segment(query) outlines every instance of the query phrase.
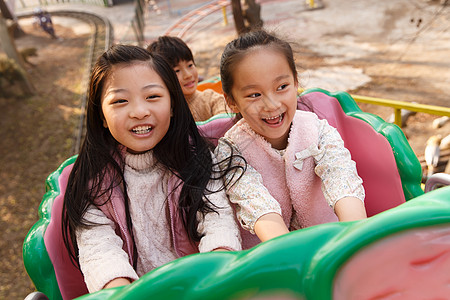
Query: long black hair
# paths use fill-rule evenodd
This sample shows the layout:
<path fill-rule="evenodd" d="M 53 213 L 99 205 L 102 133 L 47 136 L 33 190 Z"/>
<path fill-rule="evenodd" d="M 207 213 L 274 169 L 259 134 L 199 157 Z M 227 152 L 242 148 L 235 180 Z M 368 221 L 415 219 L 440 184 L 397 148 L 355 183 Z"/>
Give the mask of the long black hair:
<path fill-rule="evenodd" d="M 223 175 L 214 171 L 211 153 L 211 146 L 200 134 L 184 97 L 175 72 L 162 56 L 153 54 L 138 46 L 124 45 L 115 45 L 98 58 L 91 74 L 86 123 L 86 135 L 70 176 L 65 194 L 62 224 L 64 242 L 74 262 L 78 263 L 78 250 L 75 232 L 81 226 L 92 226 L 82 218 L 90 205 L 102 205 L 97 199 L 105 199 L 103 204 L 110 200 L 113 189 L 119 187 L 123 190 L 128 229 L 131 235 L 133 235 L 126 184 L 124 177 L 124 163 L 121 153 L 121 146 L 113 137 L 107 128 L 103 127 L 102 101 L 101 96 L 106 81 L 111 74 L 112 66 L 119 64 L 147 63 L 161 78 L 169 91 L 171 100 L 172 115 L 168 131 L 161 141 L 151 150 L 158 163 L 180 178 L 183 184 L 181 190 L 178 204 L 181 217 L 185 228 L 191 240 L 197 241 L 201 238 L 197 231 L 197 212 L 206 213 L 214 210 L 213 205 L 206 200 L 205 195 L 214 192 L 207 189 L 208 182 L 213 179 L 222 180 Z M 134 267 L 138 256 L 134 255 Z M 223 184 L 220 189 L 224 188 Z"/>

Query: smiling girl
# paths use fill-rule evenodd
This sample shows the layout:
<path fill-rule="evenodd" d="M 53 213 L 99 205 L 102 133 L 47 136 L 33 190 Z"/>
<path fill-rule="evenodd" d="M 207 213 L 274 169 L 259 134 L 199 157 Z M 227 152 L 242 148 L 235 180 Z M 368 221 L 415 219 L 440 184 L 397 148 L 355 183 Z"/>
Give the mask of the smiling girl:
<path fill-rule="evenodd" d="M 297 94 L 298 84 L 297 73 L 292 50 L 289 44 L 262 30 L 242 35 L 228 44 L 222 54 L 220 70 L 223 89 L 228 106 L 242 118 L 219 141 L 216 153 L 218 160 L 228 157 L 233 153 L 241 154 L 248 163 L 247 169 L 241 178 L 226 191 L 231 201 L 236 204 L 237 217 L 245 231 L 241 231 L 244 249 L 290 231 L 326 222 L 355 220 L 365 218 L 364 191 L 361 178 L 357 174 L 356 167 L 337 130 L 329 125 L 326 120 L 319 120 L 314 113 L 297 110 Z"/>
<path fill-rule="evenodd" d="M 78 263 L 90 292 L 130 283 L 151 270 L 177 258 L 192 253 L 219 250 L 241 250 L 239 231 L 225 193 L 221 176 L 215 169 L 210 147 L 199 134 L 194 120 L 185 101 L 175 73 L 161 56 L 151 54 L 144 49 L 136 46 L 116 45 L 99 57 L 92 71 L 87 117 L 87 130 L 85 139 L 70 176 L 64 200 L 63 227 L 65 245 L 73 260 Z"/>

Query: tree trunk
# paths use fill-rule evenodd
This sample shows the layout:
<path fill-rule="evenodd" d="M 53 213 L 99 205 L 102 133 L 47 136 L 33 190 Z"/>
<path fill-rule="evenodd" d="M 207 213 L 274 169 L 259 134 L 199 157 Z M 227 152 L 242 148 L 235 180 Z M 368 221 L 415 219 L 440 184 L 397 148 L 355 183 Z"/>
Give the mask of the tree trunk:
<path fill-rule="evenodd" d="M 0 16 L 0 40 L 1 44 L 0 45 L 3 49 L 7 56 L 15 61 L 21 70 L 22 78 L 21 84 L 24 93 L 29 94 L 33 94 L 34 88 L 29 79 L 28 74 L 25 70 L 25 63 L 22 57 L 18 52 L 16 48 L 14 40 L 9 33 L 6 22 L 1 13 Z"/>
<path fill-rule="evenodd" d="M 239 35 L 249 31 L 245 24 L 241 6 L 241 1 L 239 0 L 232 0 L 231 5 L 232 3 L 232 9 L 235 26 L 236 30 Z"/>
<path fill-rule="evenodd" d="M 263 21 L 261 19 L 260 14 L 261 8 L 260 4 L 256 3 L 255 0 L 244 0 L 243 7 L 241 4 L 241 0 L 231 0 L 233 15 L 235 23 L 236 30 L 239 35 L 248 32 L 252 30 L 261 29 L 263 25 Z"/>
<path fill-rule="evenodd" d="M 246 20 L 247 20 L 249 24 L 250 30 L 261 29 L 263 25 L 263 21 L 261 19 L 260 14 L 261 8 L 260 4 L 256 3 L 255 0 L 245 0 L 244 9 L 244 16 Z"/>
<path fill-rule="evenodd" d="M 17 21 L 17 19 L 11 12 L 9 8 L 5 2 L 3 1 L 5 0 L 0 0 L 0 11 L 4 18 L 4 19 L 8 19 L 13 21 L 14 26 L 12 28 L 14 36 L 15 37 L 19 37 L 25 35 L 25 33 L 19 25 Z"/>
<path fill-rule="evenodd" d="M 2 14 L 5 19 L 9 19 L 13 20 L 14 19 L 13 16 L 10 11 L 7 5 L 4 1 L 5 0 L 0 0 L 0 10 Z"/>

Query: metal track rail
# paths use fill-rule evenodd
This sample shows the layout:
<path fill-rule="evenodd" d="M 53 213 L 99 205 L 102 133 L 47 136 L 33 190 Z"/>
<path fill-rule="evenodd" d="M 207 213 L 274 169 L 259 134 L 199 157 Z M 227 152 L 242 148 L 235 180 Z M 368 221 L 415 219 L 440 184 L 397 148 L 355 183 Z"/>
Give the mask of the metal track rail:
<path fill-rule="evenodd" d="M 196 9 L 190 12 L 183 16 L 167 29 L 164 35 L 176 36 L 182 38 L 187 31 L 194 25 L 202 19 L 212 13 L 218 10 L 222 9 L 231 4 L 229 0 L 215 0 L 217 1 L 212 1 L 207 4 Z"/>
<path fill-rule="evenodd" d="M 101 16 L 92 13 L 76 11 L 55 10 L 51 12 L 52 16 L 67 17 L 78 19 L 89 24 L 92 30 L 89 45 L 86 62 L 86 69 L 83 78 L 82 86 L 84 91 L 82 93 L 81 98 L 80 111 L 81 111 L 77 129 L 75 135 L 75 141 L 73 149 L 73 154 L 77 154 L 81 146 L 81 142 L 85 132 L 85 128 L 84 123 L 86 111 L 89 79 L 91 71 L 96 59 L 105 51 L 110 47 L 113 41 L 113 28 L 109 20 Z"/>
<path fill-rule="evenodd" d="M 79 120 L 75 135 L 75 141 L 73 149 L 73 154 L 77 154 L 81 146 L 81 142 L 85 132 L 84 122 L 85 118 L 88 94 L 88 84 L 91 71 L 94 63 L 98 56 L 99 56 L 110 47 L 113 40 L 113 28 L 109 20 L 98 15 L 85 12 L 57 10 L 59 11 L 51 11 L 52 16 L 76 18 L 89 24 L 92 30 L 89 45 L 89 49 L 87 54 L 86 67 L 82 82 L 83 90 L 81 97 L 80 111 L 81 111 Z"/>
<path fill-rule="evenodd" d="M 91 36 L 93 39 L 90 46 L 92 49 L 92 57 L 94 60 L 105 51 L 109 48 L 113 40 L 113 28 L 109 20 L 99 15 L 87 12 L 61 10 L 51 11 L 51 16 L 68 17 L 78 19 L 87 23 L 91 26 L 92 30 Z"/>
<path fill-rule="evenodd" d="M 82 84 L 83 90 L 82 90 L 80 107 L 81 111 L 79 120 L 75 135 L 75 141 L 72 153 L 77 154 L 81 146 L 81 141 L 84 135 L 85 130 L 84 126 L 84 122 L 86 111 L 88 88 L 88 82 L 93 65 L 98 56 L 99 56 L 110 47 L 114 39 L 113 27 L 108 19 L 94 13 L 69 10 L 52 10 L 50 12 L 52 16 L 64 17 L 78 19 L 90 25 L 91 29 L 91 34 L 89 43 L 89 47 L 87 55 L 85 72 L 83 75 Z M 35 13 L 26 13 L 17 17 L 22 18 L 33 17 Z"/>

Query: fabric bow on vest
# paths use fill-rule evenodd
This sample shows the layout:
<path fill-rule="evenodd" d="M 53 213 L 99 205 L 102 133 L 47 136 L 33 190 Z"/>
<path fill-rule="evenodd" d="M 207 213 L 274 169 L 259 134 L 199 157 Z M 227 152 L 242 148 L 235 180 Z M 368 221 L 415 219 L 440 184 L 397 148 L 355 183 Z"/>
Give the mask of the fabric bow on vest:
<path fill-rule="evenodd" d="M 317 145 L 313 144 L 307 148 L 299 152 L 296 152 L 295 155 L 296 158 L 293 164 L 293 166 L 297 169 L 301 171 L 303 166 L 303 163 L 304 159 L 309 158 L 307 157 L 315 156 L 322 153 L 324 151 L 318 149 Z"/>

